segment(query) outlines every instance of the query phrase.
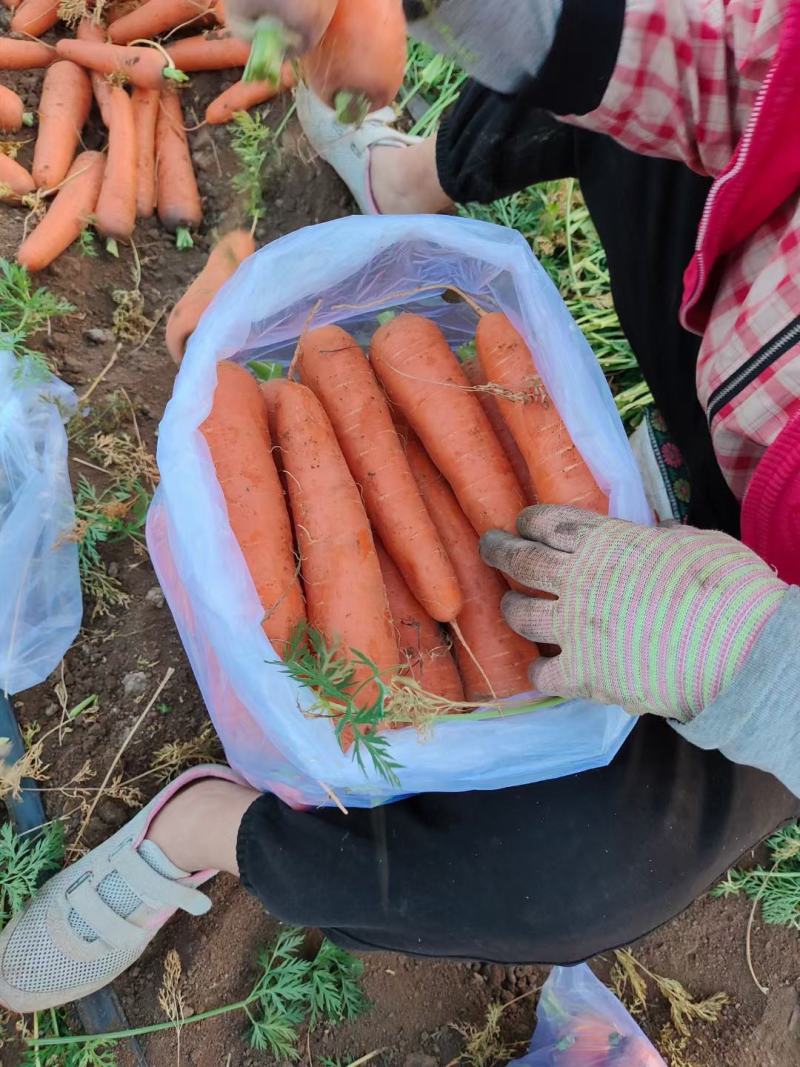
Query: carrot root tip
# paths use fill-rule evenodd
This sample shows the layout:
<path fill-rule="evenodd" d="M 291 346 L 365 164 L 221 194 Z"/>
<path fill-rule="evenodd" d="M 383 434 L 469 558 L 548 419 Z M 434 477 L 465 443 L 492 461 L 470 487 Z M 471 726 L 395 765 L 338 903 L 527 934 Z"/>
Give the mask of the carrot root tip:
<path fill-rule="evenodd" d="M 277 86 L 280 81 L 282 64 L 286 54 L 288 45 L 286 31 L 280 22 L 270 17 L 262 17 L 257 21 L 250 52 L 242 77 L 243 82 L 267 81 Z"/>
<path fill-rule="evenodd" d="M 193 239 L 188 228 L 184 226 L 176 228 L 176 247 L 179 251 L 183 251 L 192 248 L 194 245 Z"/>

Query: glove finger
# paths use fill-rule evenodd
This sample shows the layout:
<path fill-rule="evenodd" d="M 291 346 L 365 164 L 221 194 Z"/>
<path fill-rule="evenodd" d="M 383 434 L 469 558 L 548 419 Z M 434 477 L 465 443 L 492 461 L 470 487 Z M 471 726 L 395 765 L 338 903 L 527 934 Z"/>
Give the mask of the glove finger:
<path fill-rule="evenodd" d="M 570 685 L 563 668 L 563 654 L 552 657 L 538 657 L 532 664 L 529 670 L 529 677 L 534 688 L 542 695 L 568 697 L 574 695 L 570 690 Z"/>
<path fill-rule="evenodd" d="M 539 542 L 552 548 L 564 552 L 574 552 L 587 531 L 606 521 L 606 517 L 583 509 L 565 505 L 535 505 L 525 509 L 518 518 L 517 525 L 518 531 L 522 537 Z"/>
<path fill-rule="evenodd" d="M 488 532 L 481 538 L 480 547 L 482 560 L 527 587 L 558 595 L 562 589 L 569 556 L 539 543 L 512 536 L 504 531 L 493 530 Z"/>
<path fill-rule="evenodd" d="M 505 620 L 514 631 L 531 641 L 549 644 L 556 643 L 555 626 L 555 609 L 558 602 L 531 597 L 515 592 L 509 592 L 504 595 L 501 606 Z"/>

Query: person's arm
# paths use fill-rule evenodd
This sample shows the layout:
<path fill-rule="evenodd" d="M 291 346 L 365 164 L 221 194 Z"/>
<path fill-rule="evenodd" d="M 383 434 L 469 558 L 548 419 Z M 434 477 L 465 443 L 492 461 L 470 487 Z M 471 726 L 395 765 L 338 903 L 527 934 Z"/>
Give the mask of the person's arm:
<path fill-rule="evenodd" d="M 530 640 L 560 646 L 560 655 L 534 661 L 530 677 L 542 694 L 584 698 L 621 706 L 631 713 L 651 712 L 669 719 L 685 738 L 704 748 L 717 748 L 732 760 L 771 772 L 800 797 L 800 590 L 786 585 L 754 553 L 727 535 L 676 525 L 648 528 L 566 507 L 529 507 L 519 518 L 519 537 L 493 531 L 481 541 L 485 560 L 525 586 L 556 595 L 556 601 L 509 592 L 502 605 L 508 623 Z"/>

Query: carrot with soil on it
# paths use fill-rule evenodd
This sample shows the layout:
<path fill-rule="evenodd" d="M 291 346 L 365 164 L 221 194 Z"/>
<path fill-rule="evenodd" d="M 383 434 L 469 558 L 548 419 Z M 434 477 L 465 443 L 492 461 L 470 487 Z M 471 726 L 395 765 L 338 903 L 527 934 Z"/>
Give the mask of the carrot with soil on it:
<path fill-rule="evenodd" d="M 33 37 L 40 37 L 54 26 L 59 18 L 58 11 L 60 4 L 60 0 L 24 0 L 15 11 L 10 23 L 10 30 Z"/>
<path fill-rule="evenodd" d="M 12 90 L 0 84 L 0 132 L 16 132 L 23 126 L 33 126 L 34 117 L 30 112 L 26 112 L 21 98 Z"/>
<path fill-rule="evenodd" d="M 56 56 L 55 48 L 42 42 L 6 37 L 0 39 L 0 70 L 24 70 L 47 67 L 55 60 Z"/>
<path fill-rule="evenodd" d="M 370 351 L 372 366 L 390 398 L 421 440 L 434 462 L 453 489 L 460 504 L 479 536 L 491 529 L 516 530 L 516 520 L 526 503 L 524 493 L 477 397 L 440 329 L 431 320 L 419 315 L 401 314 L 380 326 L 373 336 Z"/>
<path fill-rule="evenodd" d="M 225 503 L 231 529 L 238 543 L 264 611 L 262 628 L 281 658 L 293 633 L 305 620 L 305 612 L 286 501 L 273 457 L 266 402 L 256 380 L 243 368 L 228 361 L 217 363 L 217 382 L 210 414 L 200 428 L 208 446 Z"/>
<path fill-rule="evenodd" d="M 462 605 L 461 593 L 453 568 L 421 497 L 393 423 L 388 402 L 361 348 L 347 332 L 333 324 L 305 332 L 298 343 L 296 362 L 302 381 L 313 390 L 329 417 L 350 470 L 363 495 L 368 518 L 420 604 L 435 619 L 444 622 L 455 620 Z"/>
<path fill-rule="evenodd" d="M 106 161 L 104 153 L 86 150 L 77 156 L 45 216 L 34 230 L 22 243 L 16 257 L 18 263 L 32 271 L 41 270 L 52 262 L 76 240 L 89 221 L 95 209 L 101 188 Z"/>
<path fill-rule="evenodd" d="M 174 67 L 186 72 L 219 70 L 245 66 L 249 52 L 249 44 L 226 30 L 212 30 L 205 34 L 185 38 L 166 45 Z"/>
<path fill-rule="evenodd" d="M 479 552 L 479 540 L 452 491 L 414 434 L 407 434 L 405 451 L 425 502 L 448 552 L 464 594 L 464 604 L 457 620 L 461 638 L 454 641 L 454 651 L 468 701 L 479 701 L 509 697 L 530 691 L 529 666 L 538 655 L 538 648 L 511 630 L 503 618 L 500 604 L 508 588 L 498 573 L 483 562 Z"/>
<path fill-rule="evenodd" d="M 100 234 L 105 237 L 107 250 L 114 255 L 118 255 L 117 241 L 130 241 L 135 226 L 136 212 L 137 141 L 133 106 L 131 98 L 122 86 L 113 86 L 111 94 L 109 108 L 109 137 L 106 170 L 95 212 L 95 227 Z"/>
<path fill-rule="evenodd" d="M 382 544 L 377 540 L 376 548 L 388 599 L 390 613 L 397 633 L 401 662 L 407 665 L 408 671 L 424 690 L 454 704 L 464 702 L 464 691 L 455 661 L 441 626 L 427 613 L 414 596 L 402 575 Z"/>
<path fill-rule="evenodd" d="M 135 87 L 131 94 L 134 117 L 136 144 L 136 212 L 138 217 L 147 218 L 153 216 L 156 200 L 156 170 L 155 147 L 156 127 L 160 103 L 160 93 L 156 90 L 152 90 Z"/>
<path fill-rule="evenodd" d="M 251 233 L 243 229 L 236 229 L 223 236 L 212 250 L 203 269 L 172 309 L 166 324 L 166 342 L 168 350 L 177 365 L 182 360 L 186 344 L 205 310 L 217 292 L 238 267 L 241 262 L 255 251 L 255 241 Z"/>
<path fill-rule="evenodd" d="M 305 79 L 316 95 L 336 110 L 341 122 L 360 123 L 368 112 L 391 104 L 399 91 L 405 74 L 407 42 L 402 0 L 339 0 L 327 29 L 318 44 L 301 58 L 301 65 Z"/>
<path fill-rule="evenodd" d="M 223 124 L 229 122 L 237 112 L 244 111 L 270 100 L 285 90 L 293 87 L 296 81 L 293 69 L 290 64 L 284 64 L 280 81 L 277 85 L 271 81 L 236 82 L 209 103 L 205 112 L 205 121 L 210 124 Z"/>
<path fill-rule="evenodd" d="M 515 475 L 521 486 L 528 505 L 536 502 L 535 495 L 527 466 L 516 442 L 501 414 L 494 395 L 480 389 L 476 394 L 498 440 L 509 460 Z M 488 383 L 477 358 L 474 354 L 462 359 L 462 367 L 472 387 L 482 387 Z"/>
<path fill-rule="evenodd" d="M 5 202 L 18 202 L 24 197 L 34 192 L 36 187 L 32 175 L 19 163 L 5 154 L 0 152 L 0 198 Z"/>
<path fill-rule="evenodd" d="M 49 66 L 44 78 L 38 114 L 38 133 L 33 155 L 32 175 L 38 188 L 51 190 L 64 179 L 74 159 L 80 143 L 82 130 L 89 117 L 92 100 L 92 89 L 89 76 L 83 68 L 68 60 L 60 60 Z"/>
<path fill-rule="evenodd" d="M 168 54 L 161 49 L 137 45 L 123 46 L 101 41 L 82 39 L 63 39 L 55 46 L 59 55 L 99 74 L 120 78 L 138 87 L 153 89 L 163 89 L 171 82 L 187 81 L 186 75 L 172 66 Z"/>
<path fill-rule="evenodd" d="M 509 392 L 496 397 L 498 407 L 526 463 L 537 499 L 542 504 L 568 504 L 603 514 L 608 513 L 608 499 L 599 487 L 571 438 L 565 425 L 536 371 L 530 351 L 522 337 L 504 313 L 494 312 L 481 316 L 476 333 L 477 354 L 487 380 Z"/>
<path fill-rule="evenodd" d="M 109 123 L 110 95 L 112 84 L 107 76 L 91 69 L 89 74 L 95 99 L 104 124 L 108 129 Z M 79 23 L 76 33 L 77 40 L 105 43 L 105 28 L 89 16 L 84 16 Z"/>
<path fill-rule="evenodd" d="M 157 209 L 159 219 L 168 231 L 176 234 L 176 245 L 179 250 L 193 246 L 191 231 L 202 223 L 202 205 L 193 166 L 179 96 L 173 91 L 165 91 L 161 95 L 156 126 L 156 163 Z"/>
<path fill-rule="evenodd" d="M 204 0 L 148 0 L 139 7 L 117 19 L 109 26 L 108 37 L 113 44 L 126 45 L 137 39 L 149 39 L 160 35 L 169 30 L 187 25 L 214 14 L 216 4 Z"/>
<path fill-rule="evenodd" d="M 348 468 L 327 415 L 312 391 L 302 384 L 278 379 L 260 384 L 270 411 L 270 422 L 286 480 L 293 523 L 297 536 L 309 626 L 318 631 L 339 657 L 350 660 L 354 649 L 365 656 L 374 664 L 382 681 L 388 684 L 399 666 L 399 653 L 373 537 L 359 490 Z M 353 700 L 361 709 L 370 707 L 378 696 L 371 669 L 359 663 L 355 668 Z"/>

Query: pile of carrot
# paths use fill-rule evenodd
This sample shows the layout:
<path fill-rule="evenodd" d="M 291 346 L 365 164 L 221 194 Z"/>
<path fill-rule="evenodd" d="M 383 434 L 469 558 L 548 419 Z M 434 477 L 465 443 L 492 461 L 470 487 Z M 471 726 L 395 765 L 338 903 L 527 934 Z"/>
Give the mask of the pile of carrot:
<path fill-rule="evenodd" d="M 33 164 L 30 172 L 0 152 L 0 200 L 48 210 L 17 252 L 20 264 L 39 271 L 63 252 L 89 224 L 93 224 L 111 252 L 132 237 L 137 219 L 157 214 L 163 226 L 176 236 L 178 248 L 188 247 L 204 213 L 190 154 L 181 91 L 189 73 L 245 67 L 251 46 L 226 29 L 222 0 L 149 0 L 113 5 L 104 23 L 88 9 L 71 36 L 62 37 L 53 45 L 35 39 L 57 26 L 60 0 L 2 0 L 13 12 L 10 27 L 13 34 L 0 38 L 0 70 L 44 69 Z M 390 102 L 401 85 L 405 60 L 405 25 L 400 0 L 320 0 L 320 27 L 328 26 L 320 43 L 299 62 L 304 76 L 326 102 L 345 100 L 359 111 Z M 206 124 L 226 123 L 239 111 L 259 105 L 295 84 L 295 66 L 285 61 L 277 81 L 238 81 L 209 103 L 204 114 Z M 94 101 L 107 134 L 104 169 L 98 189 L 97 174 L 100 163 L 94 156 L 75 166 Z M 0 84 L 0 132 L 12 133 L 36 121 L 15 92 Z M 369 48 L 364 41 L 364 27 L 369 27 Z"/>
<path fill-rule="evenodd" d="M 605 513 L 609 503 L 581 456 L 537 374 L 529 348 L 505 313 L 481 313 L 476 330 L 474 364 L 467 370 L 435 323 L 424 316 L 401 313 L 376 328 L 366 354 L 353 337 L 336 324 L 307 329 L 299 340 L 288 377 L 261 383 L 242 366 L 220 362 L 211 415 L 201 428 L 209 447 L 231 523 L 264 610 L 263 630 L 281 656 L 299 624 L 308 623 L 343 657 L 366 654 L 384 683 L 406 675 L 439 700 L 438 707 L 455 713 L 530 692 L 529 668 L 539 649 L 507 627 L 500 607 L 509 582 L 480 559 L 479 537 L 489 529 L 515 531 L 518 513 L 531 502 L 568 503 Z M 368 667 L 358 667 L 354 700 L 374 699 Z M 198 299 L 187 294 L 180 320 L 183 325 L 202 294 Z M 181 347 L 185 331 L 175 331 Z M 483 404 L 491 398 L 491 417 Z"/>

